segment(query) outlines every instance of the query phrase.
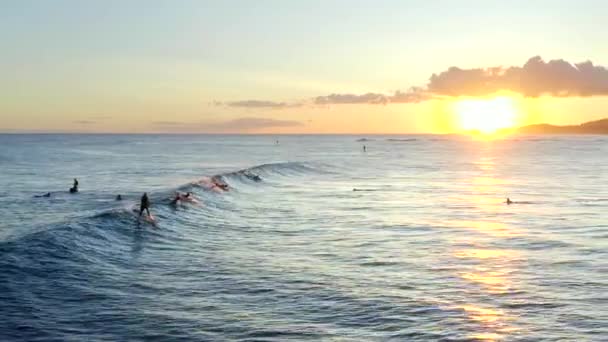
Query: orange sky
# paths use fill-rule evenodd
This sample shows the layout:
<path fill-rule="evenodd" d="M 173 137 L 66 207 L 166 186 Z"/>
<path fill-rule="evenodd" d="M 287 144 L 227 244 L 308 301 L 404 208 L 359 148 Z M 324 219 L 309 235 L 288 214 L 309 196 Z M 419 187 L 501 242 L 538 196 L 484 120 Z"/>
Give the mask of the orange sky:
<path fill-rule="evenodd" d="M 608 69 L 608 44 L 604 43 L 608 25 L 598 2 L 591 1 L 587 6 L 563 1 L 514 1 L 506 3 L 467 0 L 463 3 L 432 1 L 414 4 L 390 0 L 361 2 L 358 7 L 339 2 L 312 4 L 271 1 L 262 5 L 243 3 L 238 8 L 224 3 L 189 2 L 175 7 L 140 1 L 84 3 L 70 0 L 61 0 L 51 3 L 22 1 L 0 12 L 0 36 L 4 44 L 0 64 L 0 132 L 239 133 L 450 133 L 470 129 L 490 129 L 535 123 L 572 124 L 608 117 Z"/>

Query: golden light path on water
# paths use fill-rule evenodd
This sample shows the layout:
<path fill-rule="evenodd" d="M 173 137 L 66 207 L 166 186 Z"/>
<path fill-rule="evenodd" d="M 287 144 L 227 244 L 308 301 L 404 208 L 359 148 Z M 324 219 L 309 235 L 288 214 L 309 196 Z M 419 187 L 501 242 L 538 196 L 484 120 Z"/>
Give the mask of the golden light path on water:
<path fill-rule="evenodd" d="M 460 229 L 471 232 L 455 243 L 468 246 L 453 250 L 452 257 L 460 261 L 464 266 L 458 268 L 455 275 L 471 285 L 465 303 L 453 304 L 453 308 L 463 310 L 471 321 L 478 325 L 478 331 L 468 337 L 476 340 L 497 341 L 519 330 L 516 324 L 516 317 L 511 316 L 506 310 L 493 305 L 492 301 L 479 299 L 506 295 L 517 290 L 517 284 L 511 277 L 517 271 L 518 263 L 523 257 L 517 250 L 494 248 L 502 240 L 522 236 L 524 232 L 500 217 L 504 203 L 496 194 L 501 194 L 503 186 L 508 185 L 509 181 L 498 176 L 491 142 L 478 141 L 479 157 L 473 163 L 477 168 L 477 173 L 464 181 L 463 186 L 469 188 L 464 192 L 470 195 L 458 198 L 459 203 L 466 203 L 476 215 L 462 220 L 454 220 L 446 224 L 449 228 Z"/>

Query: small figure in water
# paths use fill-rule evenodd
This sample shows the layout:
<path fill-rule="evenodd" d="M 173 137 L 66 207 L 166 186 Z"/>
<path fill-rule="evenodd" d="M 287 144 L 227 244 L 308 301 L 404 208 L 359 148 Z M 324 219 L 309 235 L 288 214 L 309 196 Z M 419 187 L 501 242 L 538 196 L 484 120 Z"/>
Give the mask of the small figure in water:
<path fill-rule="evenodd" d="M 366 147 L 367 146 L 363 145 L 363 152 L 366 152 Z"/>
<path fill-rule="evenodd" d="M 505 203 L 509 205 L 513 203 L 514 202 L 509 199 L 511 198 L 507 198 Z"/>
<path fill-rule="evenodd" d="M 218 177 L 216 176 L 212 178 L 213 185 L 218 188 L 224 191 L 228 191 L 228 184 L 227 184 L 223 181 L 221 177 Z"/>
<path fill-rule="evenodd" d="M 139 216 L 140 218 L 144 210 L 146 210 L 148 217 L 152 217 L 151 216 L 149 209 L 150 203 L 147 193 L 144 193 L 141 199 Z"/>
<path fill-rule="evenodd" d="M 117 201 L 121 201 L 122 200 L 122 196 L 119 194 L 117 195 L 115 200 Z"/>
<path fill-rule="evenodd" d="M 187 192 L 186 194 L 182 194 L 179 192 L 175 192 L 175 197 L 171 200 L 170 205 L 177 206 L 180 202 L 181 201 L 193 203 L 197 203 L 196 199 L 191 192 Z"/>
<path fill-rule="evenodd" d="M 51 193 L 49 192 L 45 193 L 47 194 L 41 195 L 36 195 L 33 197 L 39 198 L 46 197 L 48 197 L 46 198 L 51 197 Z"/>
<path fill-rule="evenodd" d="M 259 175 L 248 172 L 245 172 L 244 174 L 247 178 L 256 182 L 258 182 L 262 181 L 261 177 Z"/>
<path fill-rule="evenodd" d="M 77 179 L 75 177 L 74 180 L 73 187 L 69 189 L 70 194 L 71 193 L 74 193 L 78 192 L 78 186 L 79 184 Z"/>
<path fill-rule="evenodd" d="M 175 197 L 171 200 L 170 205 L 177 205 L 181 199 L 182 197 L 182 195 L 178 192 L 176 192 L 175 195 Z"/>

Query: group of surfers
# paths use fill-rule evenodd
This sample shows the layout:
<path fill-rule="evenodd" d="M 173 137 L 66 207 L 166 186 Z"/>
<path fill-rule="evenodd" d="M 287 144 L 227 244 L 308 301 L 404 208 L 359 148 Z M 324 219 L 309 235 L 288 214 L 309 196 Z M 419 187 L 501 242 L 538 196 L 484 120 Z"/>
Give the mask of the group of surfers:
<path fill-rule="evenodd" d="M 190 192 L 183 194 L 179 192 L 176 192 L 175 197 L 171 200 L 170 204 L 175 206 L 180 202 L 184 202 L 197 203 L 197 201 L 194 197 L 194 195 Z M 144 211 L 147 213 L 148 218 L 152 218 L 150 211 L 150 200 L 146 191 L 141 197 L 140 202 L 139 216 L 140 218 Z M 211 189 L 217 189 L 221 191 L 229 191 L 229 186 L 221 178 L 216 176 L 211 178 Z M 69 193 L 73 194 L 78 192 L 79 182 L 75 177 L 71 188 L 69 188 Z M 41 195 L 35 195 L 36 198 L 51 197 L 51 191 Z M 123 199 L 121 194 L 118 194 L 115 199 L 116 201 L 120 201 Z M 256 175 L 257 179 L 255 180 L 260 180 L 259 176 Z"/>
<path fill-rule="evenodd" d="M 188 192 L 184 194 L 179 192 L 176 192 L 172 200 L 170 201 L 170 205 L 177 206 L 181 202 L 199 203 L 198 202 L 192 193 Z M 150 201 L 146 191 L 141 197 L 140 204 L 139 217 L 146 211 L 148 218 L 152 219 L 150 212 Z M 223 181 L 218 177 L 213 177 L 211 180 L 211 189 L 218 189 L 222 191 L 229 191 L 229 186 Z M 119 199 L 117 196 L 117 200 Z"/>
<path fill-rule="evenodd" d="M 69 193 L 76 193 L 80 190 L 78 190 L 79 183 L 77 179 L 75 177 L 73 181 L 73 185 L 70 189 L 69 187 Z M 45 197 L 51 197 L 51 192 L 48 192 L 42 195 L 35 195 L 34 197 L 38 198 Z"/>
<path fill-rule="evenodd" d="M 182 202 L 198 203 L 191 192 L 184 194 L 176 191 L 175 197 L 171 200 L 170 204 L 175 206 Z M 139 218 L 145 210 L 149 219 L 152 218 L 150 211 L 150 201 L 146 191 L 142 196 L 140 202 Z M 211 189 L 218 189 L 222 191 L 229 191 L 229 186 L 218 177 L 211 177 Z M 70 193 L 77 193 L 79 184 L 78 180 L 74 177 L 73 186 L 69 190 Z M 247 177 L 256 181 L 262 180 L 259 176 L 255 175 L 246 174 Z M 41 195 L 37 195 L 34 197 L 51 197 L 51 193 L 47 192 L 46 194 Z M 514 203 L 510 198 L 506 198 L 506 204 L 510 205 Z M 117 201 L 123 200 L 120 194 L 116 198 Z M 353 189 L 353 191 L 357 191 L 359 189 Z"/>

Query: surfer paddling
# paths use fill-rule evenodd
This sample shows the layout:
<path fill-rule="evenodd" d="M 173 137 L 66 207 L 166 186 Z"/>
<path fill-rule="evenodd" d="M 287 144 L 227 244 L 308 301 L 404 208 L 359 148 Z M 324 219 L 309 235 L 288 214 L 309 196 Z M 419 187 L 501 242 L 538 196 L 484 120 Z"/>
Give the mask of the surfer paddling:
<path fill-rule="evenodd" d="M 170 204 L 174 206 L 178 205 L 181 201 L 182 202 L 199 203 L 191 192 L 187 192 L 186 194 L 182 194 L 178 192 L 176 192 L 175 197 L 171 200 Z"/>
<path fill-rule="evenodd" d="M 222 177 L 214 176 L 211 180 L 214 187 L 223 191 L 227 191 L 229 190 L 228 185 L 220 178 Z"/>

